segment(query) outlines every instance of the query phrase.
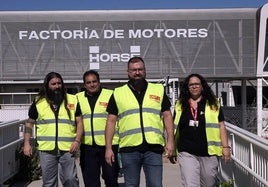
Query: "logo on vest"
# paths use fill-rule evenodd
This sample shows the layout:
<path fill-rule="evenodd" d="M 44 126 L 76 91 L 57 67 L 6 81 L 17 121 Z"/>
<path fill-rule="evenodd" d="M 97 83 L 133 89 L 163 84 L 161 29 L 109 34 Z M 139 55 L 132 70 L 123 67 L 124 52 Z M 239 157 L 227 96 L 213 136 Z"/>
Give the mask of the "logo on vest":
<path fill-rule="evenodd" d="M 160 101 L 160 97 L 156 95 L 149 95 L 149 99 L 153 100 L 159 103 Z"/>
<path fill-rule="evenodd" d="M 73 110 L 74 110 L 74 104 L 69 104 L 67 105 L 68 109 Z"/>
<path fill-rule="evenodd" d="M 108 105 L 108 103 L 106 102 L 99 102 L 99 106 L 105 107 L 105 109 Z"/>

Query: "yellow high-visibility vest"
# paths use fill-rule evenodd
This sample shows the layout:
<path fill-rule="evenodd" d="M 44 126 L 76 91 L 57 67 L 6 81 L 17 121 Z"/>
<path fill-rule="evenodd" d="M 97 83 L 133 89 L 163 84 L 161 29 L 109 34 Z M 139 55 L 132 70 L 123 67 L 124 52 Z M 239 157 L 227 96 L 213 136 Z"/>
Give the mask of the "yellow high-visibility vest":
<path fill-rule="evenodd" d="M 139 106 L 139 104 L 133 93 L 127 85 L 120 87 L 115 89 L 114 93 L 114 97 L 118 108 L 118 117 L 119 139 L 119 148 L 137 146 L 141 144 L 143 140 L 143 132 L 146 140 L 149 144 L 159 144 L 164 146 L 163 125 L 161 110 L 162 102 L 164 94 L 164 90 L 163 85 L 159 84 L 148 83 L 148 85 L 143 101 L 142 106 Z"/>
<path fill-rule="evenodd" d="M 92 112 L 92 111 L 89 104 L 88 99 L 85 95 L 85 91 L 77 93 L 77 97 L 80 105 L 83 118 L 84 130 L 84 135 L 82 136 L 81 143 L 88 145 L 93 145 L 93 138 L 92 136 L 94 132 L 94 139 L 96 144 L 100 146 L 105 146 L 105 130 L 108 112 L 107 114 L 106 109 L 110 98 L 113 92 L 112 90 L 106 89 L 103 88 L 97 100 L 94 108 L 94 112 Z M 113 145 L 117 145 L 119 137 L 118 136 L 118 132 L 114 133 L 113 141 Z"/>
<path fill-rule="evenodd" d="M 55 115 L 46 99 L 44 98 L 40 100 L 36 103 L 37 113 L 38 111 L 38 117 L 36 121 L 37 133 L 37 141 L 39 150 L 48 151 L 54 150 L 57 143 L 59 150 L 65 151 L 69 151 L 71 145 L 75 139 L 76 135 L 75 113 L 77 105 L 77 98 L 73 95 L 67 94 L 67 102 L 68 102 L 67 106 L 70 112 L 70 119 L 64 105 L 64 102 L 61 103 L 58 115 L 58 119 L 56 121 Z"/>
<path fill-rule="evenodd" d="M 213 109 L 212 110 L 208 103 L 206 103 L 205 112 L 206 128 L 206 132 L 208 148 L 208 154 L 210 155 L 214 155 L 221 156 L 222 154 L 222 145 L 220 135 L 219 122 L 218 120 L 219 110 Z M 175 110 L 176 114 L 174 119 L 175 137 L 175 148 L 177 148 L 177 145 L 179 137 L 179 132 L 175 131 L 180 128 L 178 126 L 178 125 L 182 111 L 181 106 L 181 104 L 177 101 L 175 106 Z M 220 106 L 219 103 L 218 101 L 218 106 Z"/>

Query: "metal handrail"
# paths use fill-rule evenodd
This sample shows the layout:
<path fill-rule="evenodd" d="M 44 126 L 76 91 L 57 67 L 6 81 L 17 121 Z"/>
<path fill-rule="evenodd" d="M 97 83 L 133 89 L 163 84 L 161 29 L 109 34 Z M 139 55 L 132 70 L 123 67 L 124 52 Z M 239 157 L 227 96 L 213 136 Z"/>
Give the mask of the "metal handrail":
<path fill-rule="evenodd" d="M 250 132 L 240 128 L 227 122 L 225 122 L 228 134 L 229 141 L 231 144 L 231 155 L 233 163 L 238 165 L 242 167 L 243 169 L 247 171 L 248 175 L 254 177 L 254 182 L 258 181 L 257 183 L 261 186 L 268 186 L 268 178 L 267 173 L 263 167 L 268 167 L 268 140 Z M 228 176 L 235 181 L 237 176 L 231 175 L 233 176 Z M 235 171 L 231 171 L 232 173 Z"/>
<path fill-rule="evenodd" d="M 14 141 L 1 147 L 0 146 L 0 151 L 1 151 L 8 148 L 13 145 L 17 145 L 18 142 L 22 142 L 24 139 L 25 138 L 21 138 L 19 139 Z"/>

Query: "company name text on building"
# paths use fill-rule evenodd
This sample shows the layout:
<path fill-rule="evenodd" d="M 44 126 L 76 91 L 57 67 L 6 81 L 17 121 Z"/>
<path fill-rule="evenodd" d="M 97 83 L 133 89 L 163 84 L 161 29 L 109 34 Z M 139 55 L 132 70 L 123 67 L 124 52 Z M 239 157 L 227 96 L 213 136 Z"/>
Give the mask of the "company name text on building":
<path fill-rule="evenodd" d="M 105 30 L 101 31 L 95 30 L 90 30 L 86 28 L 82 30 L 43 30 L 39 31 L 35 30 L 23 30 L 19 31 L 18 36 L 20 40 L 42 40 L 55 39 L 53 40 L 62 39 L 66 40 L 71 39 L 111 39 L 113 38 L 118 39 L 131 38 L 129 39 L 148 38 L 154 38 L 152 37 L 161 38 L 170 38 L 168 39 L 177 38 L 206 38 L 208 35 L 208 30 L 204 28 L 198 28 L 176 29 L 140 29 L 132 30 L 134 29 L 126 30 Z"/>
<path fill-rule="evenodd" d="M 136 56 L 140 56 L 140 46 L 130 46 L 129 51 L 130 52 L 120 53 L 105 53 L 101 52 L 100 47 L 98 46 L 89 46 L 89 63 L 109 62 L 127 62 L 131 57 Z"/>

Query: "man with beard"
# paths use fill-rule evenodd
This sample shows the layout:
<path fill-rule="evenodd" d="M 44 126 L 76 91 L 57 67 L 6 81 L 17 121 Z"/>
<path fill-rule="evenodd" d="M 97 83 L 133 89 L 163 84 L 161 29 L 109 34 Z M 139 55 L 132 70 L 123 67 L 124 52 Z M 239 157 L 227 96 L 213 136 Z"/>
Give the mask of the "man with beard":
<path fill-rule="evenodd" d="M 108 115 L 105 133 L 106 145 L 106 153 L 105 157 L 108 164 L 112 165 L 113 162 L 116 162 L 114 153 L 112 149 L 112 139 L 114 134 L 115 124 L 118 123 L 119 137 L 119 151 L 121 155 L 122 166 L 124 177 L 126 187 L 130 186 L 134 187 L 138 187 L 140 182 L 140 174 L 142 166 L 145 174 L 147 187 L 162 187 L 162 173 L 163 169 L 162 160 L 163 151 L 169 157 L 171 157 L 174 149 L 174 137 L 173 120 L 170 108 L 171 105 L 169 99 L 165 93 L 163 85 L 159 84 L 149 83 L 145 80 L 146 74 L 145 65 L 143 59 L 140 57 L 133 57 L 128 62 L 128 74 L 129 80 L 127 84 L 115 89 L 113 94 L 109 101 L 107 109 Z M 164 128 L 166 130 L 167 140 L 165 143 L 164 134 Z"/>
<path fill-rule="evenodd" d="M 84 134 L 82 137 L 80 151 L 80 161 L 81 169 L 83 176 L 85 187 L 101 187 L 100 176 L 102 170 L 102 178 L 104 179 L 106 187 L 118 187 L 118 178 L 119 166 L 118 162 L 114 162 L 111 167 L 105 160 L 105 139 L 104 135 L 106 123 L 107 115 L 106 108 L 113 91 L 109 89 L 103 88 L 101 86 L 99 75 L 97 71 L 93 70 L 89 70 L 84 73 L 83 77 L 84 87 L 86 90 L 78 93 L 77 96 L 79 101 L 82 114 L 83 118 L 84 130 Z M 115 154 L 117 160 L 118 144 L 118 136 L 115 135 L 113 139 L 112 147 Z"/>
<path fill-rule="evenodd" d="M 79 183 L 77 175 L 77 171 L 75 161 L 75 153 L 79 150 L 81 137 L 83 133 L 83 125 L 81 113 L 76 112 L 78 107 L 79 107 L 77 99 L 74 95 L 68 94 L 65 91 L 63 80 L 60 74 L 54 72 L 50 72 L 45 77 L 43 86 L 31 106 L 28 113 L 29 117 L 25 125 L 24 142 L 24 155 L 31 157 L 32 155 L 32 147 L 30 143 L 30 139 L 32 135 L 32 130 L 35 123 L 36 125 L 36 130 L 37 148 L 39 152 L 42 174 L 43 187 L 58 187 L 58 171 L 59 169 L 60 178 L 61 182 L 64 187 L 79 187 Z M 58 168 L 58 163 L 60 167 Z"/>

